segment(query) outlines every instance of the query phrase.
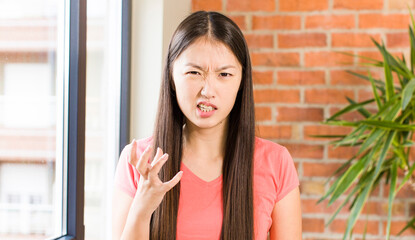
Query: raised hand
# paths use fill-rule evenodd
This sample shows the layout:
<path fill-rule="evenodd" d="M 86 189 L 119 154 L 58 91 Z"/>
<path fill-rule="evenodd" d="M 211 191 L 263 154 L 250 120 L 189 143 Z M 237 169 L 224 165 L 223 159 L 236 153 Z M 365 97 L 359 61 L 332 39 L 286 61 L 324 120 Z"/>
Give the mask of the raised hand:
<path fill-rule="evenodd" d="M 133 211 L 142 216 L 150 217 L 152 214 L 160 204 L 166 192 L 172 189 L 180 180 L 182 176 L 182 171 L 178 172 L 171 180 L 163 183 L 158 176 L 158 174 L 161 168 L 168 159 L 168 153 L 163 153 L 159 147 L 154 158 L 149 164 L 149 159 L 152 154 L 152 149 L 149 145 L 138 160 L 137 157 L 137 142 L 133 140 L 129 157 L 129 163 L 136 167 L 140 175 L 137 191 L 130 210 L 130 215 L 132 210 Z"/>

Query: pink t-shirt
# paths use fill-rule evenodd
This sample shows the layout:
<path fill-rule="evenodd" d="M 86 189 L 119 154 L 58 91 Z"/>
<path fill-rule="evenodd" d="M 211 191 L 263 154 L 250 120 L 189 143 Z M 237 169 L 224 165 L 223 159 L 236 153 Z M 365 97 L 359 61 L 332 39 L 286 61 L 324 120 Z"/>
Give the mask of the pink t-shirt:
<path fill-rule="evenodd" d="M 271 214 L 276 202 L 280 200 L 288 193 L 299 185 L 299 182 L 294 163 L 290 154 L 286 148 L 276 143 L 256 137 L 255 141 L 254 164 L 254 222 L 255 240 L 266 240 L 272 221 Z M 183 175 L 180 182 L 181 186 L 177 224 L 177 240 L 206 240 L 219 239 L 221 230 L 223 213 L 222 200 L 222 175 L 215 179 L 209 182 L 204 181 L 192 172 L 182 163 L 181 168 Z M 128 144 L 121 154 L 115 176 L 115 184 L 133 198 L 136 192 L 139 178 L 139 172 L 129 163 L 127 158 L 130 147 Z M 140 155 L 149 144 L 151 144 L 152 137 L 138 140 L 138 152 Z"/>

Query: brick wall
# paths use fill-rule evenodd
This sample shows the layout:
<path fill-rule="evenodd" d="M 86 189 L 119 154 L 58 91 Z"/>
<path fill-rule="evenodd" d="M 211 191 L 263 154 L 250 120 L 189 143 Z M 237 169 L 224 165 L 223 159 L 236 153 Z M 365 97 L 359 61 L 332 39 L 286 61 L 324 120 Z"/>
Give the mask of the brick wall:
<path fill-rule="evenodd" d="M 287 147 L 294 158 L 301 181 L 301 190 L 303 221 L 303 239 L 341 239 L 348 213 L 345 209 L 329 227 L 324 226 L 338 205 L 327 207 L 325 202 L 316 206 L 316 202 L 328 188 L 324 182 L 340 165 L 352 156 L 354 150 L 338 148 L 334 149 L 327 144 L 327 140 L 316 139 L 308 136 L 314 134 L 343 134 L 349 132 L 347 128 L 326 126 L 319 123 L 347 104 L 346 95 L 358 102 L 372 97 L 370 87 L 367 82 L 347 74 L 344 70 L 352 70 L 366 73 L 368 70 L 357 65 L 363 61 L 335 52 L 342 51 L 381 59 L 370 39 L 383 40 L 392 53 L 408 52 L 407 26 L 411 20 L 406 6 L 415 7 L 414 1 L 401 0 L 210 0 L 192 0 L 192 10 L 212 10 L 224 13 L 235 21 L 243 31 L 249 44 L 254 71 L 256 113 L 258 135 L 277 142 Z M 363 227 L 367 224 L 367 239 L 384 239 L 387 213 L 387 186 L 382 185 L 372 195 L 354 231 L 354 239 L 362 239 Z M 398 195 L 393 210 L 392 235 L 396 235 L 410 217 L 415 215 L 415 193 L 409 188 L 405 188 Z M 415 239 L 415 231 L 407 231 L 400 237 L 392 237 L 392 239 Z M 359 118 L 357 114 L 349 114 L 343 119 L 354 119 Z M 382 71 L 371 69 L 373 75 L 382 77 Z"/>

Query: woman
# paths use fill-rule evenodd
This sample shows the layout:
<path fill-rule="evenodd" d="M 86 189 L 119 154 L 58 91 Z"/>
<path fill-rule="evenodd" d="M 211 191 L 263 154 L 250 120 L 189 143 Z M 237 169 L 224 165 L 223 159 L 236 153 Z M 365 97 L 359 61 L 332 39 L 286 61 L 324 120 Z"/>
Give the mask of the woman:
<path fill-rule="evenodd" d="M 174 34 L 170 43 L 161 86 L 158 110 L 153 136 L 133 142 L 124 148 L 117 167 L 113 203 L 113 239 L 227 239 L 231 240 L 248 239 L 266 239 L 269 230 L 270 239 L 301 239 L 301 216 L 298 177 L 291 157 L 286 148 L 275 143 L 255 137 L 254 106 L 251 66 L 248 48 L 240 30 L 233 21 L 219 13 L 199 11 L 190 15 L 180 24 Z"/>

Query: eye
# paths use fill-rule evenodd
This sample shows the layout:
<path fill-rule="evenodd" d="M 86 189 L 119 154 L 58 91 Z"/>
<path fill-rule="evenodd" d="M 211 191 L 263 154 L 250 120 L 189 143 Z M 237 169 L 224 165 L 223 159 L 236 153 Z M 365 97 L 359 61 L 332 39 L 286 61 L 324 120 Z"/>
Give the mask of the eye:
<path fill-rule="evenodd" d="M 200 73 L 196 71 L 190 71 L 185 74 L 197 75 L 200 75 Z"/>
<path fill-rule="evenodd" d="M 226 77 L 233 76 L 229 73 L 220 73 L 220 76 L 222 77 Z"/>

